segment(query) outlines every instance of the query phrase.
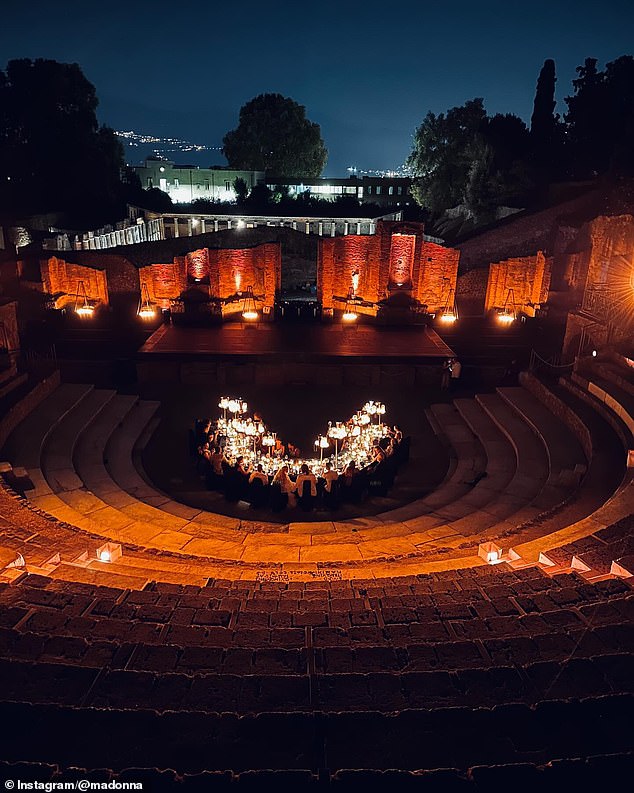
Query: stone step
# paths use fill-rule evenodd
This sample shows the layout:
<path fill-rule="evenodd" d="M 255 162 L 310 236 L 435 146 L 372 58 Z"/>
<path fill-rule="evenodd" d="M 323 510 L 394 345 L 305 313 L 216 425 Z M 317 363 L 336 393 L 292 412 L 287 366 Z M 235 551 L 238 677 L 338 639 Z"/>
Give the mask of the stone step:
<path fill-rule="evenodd" d="M 101 412 L 114 397 L 115 392 L 111 390 L 100 390 L 94 389 L 69 411 L 52 431 L 47 438 L 42 451 L 41 466 L 44 476 L 54 492 L 82 487 L 82 482 L 75 472 L 73 464 L 73 454 L 78 440 L 85 429 Z"/>
<path fill-rule="evenodd" d="M 92 390 L 92 386 L 73 384 L 62 384 L 16 427 L 10 435 L 3 448 L 3 458 L 12 463 L 14 467 L 20 466 L 28 469 L 39 469 L 42 449 L 45 441 L 49 434 L 65 416 L 71 410 Z"/>

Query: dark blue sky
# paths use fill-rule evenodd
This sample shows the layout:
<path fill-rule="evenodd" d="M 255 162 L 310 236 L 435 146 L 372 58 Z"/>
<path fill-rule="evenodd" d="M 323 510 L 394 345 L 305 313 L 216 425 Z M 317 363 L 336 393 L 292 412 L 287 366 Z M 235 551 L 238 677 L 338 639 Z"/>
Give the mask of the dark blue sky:
<path fill-rule="evenodd" d="M 488 112 L 514 112 L 529 121 L 537 76 L 545 58 L 556 59 L 560 112 L 578 66 L 588 57 L 596 57 L 601 65 L 623 54 L 633 54 L 634 2 L 623 0 L 597 0 L 512 2 L 454 2 L 325 0 L 319 3 L 194 0 L 141 2 L 112 2 L 30 0 L 23 2 L 4 0 L 0 14 L 0 67 L 14 57 L 45 57 L 79 64 L 98 91 L 100 119 L 114 127 L 189 139 L 212 146 L 220 145 L 224 133 L 236 126 L 240 106 L 260 92 L 280 92 L 306 105 L 308 118 L 319 123 L 330 154 L 326 175 L 343 175 L 349 164 L 362 168 L 388 168 L 400 165 L 410 150 L 412 133 L 428 111 L 440 112 L 476 96 L 483 96 Z"/>

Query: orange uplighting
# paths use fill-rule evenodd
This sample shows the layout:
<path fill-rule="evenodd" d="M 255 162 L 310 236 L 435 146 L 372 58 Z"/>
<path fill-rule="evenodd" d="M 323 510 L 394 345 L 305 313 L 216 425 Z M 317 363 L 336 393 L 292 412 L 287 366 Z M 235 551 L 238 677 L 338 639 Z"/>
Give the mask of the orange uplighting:
<path fill-rule="evenodd" d="M 355 312 L 351 311 L 347 311 L 343 313 L 342 317 L 342 321 L 350 323 L 356 321 L 358 318 L 358 314 Z"/>
<path fill-rule="evenodd" d="M 444 324 L 454 324 L 457 320 L 457 316 L 451 312 L 443 313 L 440 317 L 440 321 Z"/>

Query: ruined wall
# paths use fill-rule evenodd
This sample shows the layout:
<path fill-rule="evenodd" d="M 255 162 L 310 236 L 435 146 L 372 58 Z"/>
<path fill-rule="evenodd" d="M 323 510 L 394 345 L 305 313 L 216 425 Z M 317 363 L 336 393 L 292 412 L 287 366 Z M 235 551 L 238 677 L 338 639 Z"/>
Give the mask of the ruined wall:
<path fill-rule="evenodd" d="M 513 302 L 516 308 L 530 316 L 534 316 L 536 307 L 547 300 L 550 278 L 551 262 L 547 259 L 542 251 L 538 251 L 536 255 L 532 256 L 513 258 L 490 264 L 485 303 L 485 312 L 496 307 L 504 308 L 509 300 Z"/>
<path fill-rule="evenodd" d="M 251 285 L 255 295 L 263 297 L 258 307 L 273 308 L 275 298 L 281 287 L 281 248 L 279 243 L 266 243 L 251 248 L 234 250 L 228 249 L 213 249 L 208 251 L 209 265 L 210 292 L 211 296 L 225 299 L 237 294 L 246 292 Z M 225 306 L 224 314 L 241 310 L 242 306 L 239 302 Z"/>
<path fill-rule="evenodd" d="M 198 249 L 183 256 L 176 256 L 172 263 L 157 263 L 139 268 L 139 276 L 142 287 L 146 287 L 149 299 L 164 308 L 169 307 L 170 301 L 178 298 L 189 288 L 197 288 L 213 298 L 225 299 L 245 291 L 251 285 L 255 295 L 264 297 L 261 305 L 272 308 L 281 283 L 281 251 L 279 243 L 265 243 L 252 248 L 240 249 Z M 229 312 L 240 309 L 242 304 L 238 301 L 226 307 Z"/>
<path fill-rule="evenodd" d="M 445 307 L 451 290 L 455 297 L 457 286 L 457 278 L 460 255 L 458 250 L 446 247 L 427 241 L 423 240 L 417 288 L 414 295 L 420 302 L 427 305 L 430 312 L 435 312 Z"/>
<path fill-rule="evenodd" d="M 590 247 L 585 288 L 604 287 L 626 291 L 627 287 L 631 287 L 632 263 L 634 252 L 634 217 L 630 214 L 610 217 L 601 216 L 596 218 L 588 224 Z"/>
<path fill-rule="evenodd" d="M 183 257 L 176 257 L 172 263 L 159 263 L 139 268 L 139 277 L 143 296 L 162 308 L 169 308 L 170 300 L 177 299 L 187 287 L 186 263 Z"/>
<path fill-rule="evenodd" d="M 369 236 L 351 236 L 324 238 L 319 241 L 317 265 L 317 295 L 322 304 L 323 309 L 331 309 L 335 306 L 334 296 L 346 297 L 350 288 L 354 288 L 356 294 L 367 301 L 375 302 L 383 296 L 379 291 L 380 259 L 380 239 L 379 235 Z"/>
<path fill-rule="evenodd" d="M 317 271 L 318 298 L 326 310 L 343 306 L 335 297 L 345 298 L 350 288 L 363 300 L 374 303 L 384 299 L 390 291 L 407 290 L 414 298 L 427 305 L 430 311 L 436 311 L 444 307 L 450 290 L 456 287 L 459 251 L 423 240 L 423 224 L 392 221 L 378 221 L 375 236 L 348 236 L 333 238 L 324 238 L 319 241 Z M 374 315 L 378 309 L 366 307 L 360 310 Z"/>
<path fill-rule="evenodd" d="M 102 270 L 74 263 L 70 263 L 54 256 L 40 262 L 41 277 L 44 291 L 50 295 L 60 295 L 59 306 L 64 305 L 74 300 L 79 288 L 80 281 L 82 282 L 89 300 L 108 304 L 108 290 L 106 273 Z"/>

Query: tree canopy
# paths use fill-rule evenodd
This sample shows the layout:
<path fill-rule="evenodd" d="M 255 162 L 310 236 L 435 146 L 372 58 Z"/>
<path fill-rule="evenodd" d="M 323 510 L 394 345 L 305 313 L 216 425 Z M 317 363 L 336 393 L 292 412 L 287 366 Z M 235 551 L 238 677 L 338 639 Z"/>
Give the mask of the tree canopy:
<path fill-rule="evenodd" d="M 570 158 L 572 175 L 583 178 L 609 171 L 632 173 L 634 169 L 634 56 L 623 56 L 607 64 L 603 71 L 597 70 L 597 59 L 587 58 L 584 65 L 577 68 L 578 77 L 573 82 L 574 94 L 565 99 L 568 109 L 565 115 L 568 145 L 574 156 Z"/>
<path fill-rule="evenodd" d="M 0 204 L 6 209 L 28 212 L 51 210 L 76 210 L 82 207 L 103 208 L 113 205 L 120 197 L 122 187 L 120 177 L 123 164 L 123 150 L 112 130 L 97 123 L 96 112 L 98 102 L 94 86 L 88 81 L 77 64 L 65 64 L 43 59 L 34 60 L 10 60 L 5 71 L 0 71 Z"/>
<path fill-rule="evenodd" d="M 486 216 L 503 197 L 506 201 L 530 187 L 530 176 L 522 164 L 528 150 L 528 131 L 523 121 L 512 114 L 487 116 L 482 99 L 476 98 L 438 115 L 429 112 L 415 133 L 413 150 L 407 162 L 414 175 L 412 192 L 416 201 L 436 214 L 463 203 L 473 215 L 479 218 Z"/>
<path fill-rule="evenodd" d="M 299 176 L 316 177 L 321 175 L 327 159 L 327 151 L 323 142 L 319 125 L 308 120 L 303 106 L 291 99 L 276 93 L 261 94 L 249 101 L 240 109 L 238 128 L 227 133 L 223 140 L 223 151 L 231 167 L 248 170 L 263 170 L 282 176 L 295 177 Z"/>
<path fill-rule="evenodd" d="M 496 208 L 505 204 L 525 206 L 535 200 L 549 183 L 563 179 L 584 179 L 608 172 L 634 173 L 634 57 L 624 56 L 607 64 L 604 71 L 598 71 L 596 59 L 589 59 L 577 69 L 578 77 L 573 82 L 574 94 L 565 99 L 569 109 L 563 120 L 555 112 L 556 65 L 552 59 L 546 60 L 538 76 L 530 132 L 521 119 L 511 114 L 486 115 L 482 99 L 474 99 L 440 114 L 429 113 L 415 132 L 413 148 L 408 161 L 414 180 L 412 192 L 416 202 L 436 215 L 461 204 L 477 221 L 493 217 Z"/>

